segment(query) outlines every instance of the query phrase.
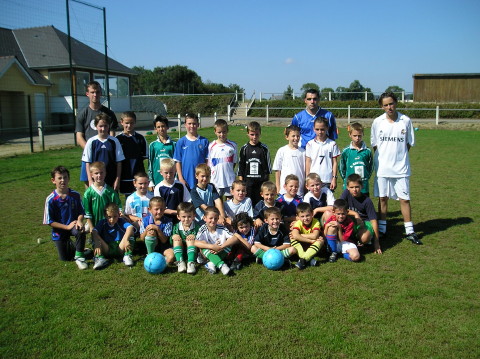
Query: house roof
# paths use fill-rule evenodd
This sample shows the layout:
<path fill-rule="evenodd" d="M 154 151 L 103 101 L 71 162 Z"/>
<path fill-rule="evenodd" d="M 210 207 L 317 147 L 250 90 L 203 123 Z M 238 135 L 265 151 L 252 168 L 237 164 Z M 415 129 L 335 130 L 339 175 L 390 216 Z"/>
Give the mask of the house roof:
<path fill-rule="evenodd" d="M 68 35 L 52 26 L 38 27 L 12 30 L 20 48 L 26 59 L 29 67 L 36 69 L 49 69 L 69 67 L 68 42 Z M 76 68 L 81 68 L 105 71 L 105 59 L 104 54 L 71 37 L 72 59 L 72 65 Z M 108 64 L 110 72 L 120 73 L 132 75 L 136 72 L 109 57 Z"/>
<path fill-rule="evenodd" d="M 433 74 L 413 74 L 413 78 L 464 78 L 478 78 L 480 77 L 480 73 L 435 73 Z"/>

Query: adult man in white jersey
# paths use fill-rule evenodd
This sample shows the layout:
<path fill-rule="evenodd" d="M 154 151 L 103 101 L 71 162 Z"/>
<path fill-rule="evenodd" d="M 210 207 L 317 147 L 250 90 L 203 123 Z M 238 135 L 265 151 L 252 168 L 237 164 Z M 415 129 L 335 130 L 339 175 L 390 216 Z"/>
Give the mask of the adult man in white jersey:
<path fill-rule="evenodd" d="M 374 187 L 374 195 L 379 197 L 378 211 L 379 215 L 379 230 L 383 236 L 386 232 L 386 221 L 389 198 L 399 200 L 405 228 L 406 238 L 415 244 L 422 244 L 414 230 L 411 216 L 409 178 L 411 174 L 409 156 L 409 150 L 414 144 L 414 130 L 410 118 L 396 111 L 397 99 L 393 92 L 382 93 L 379 99 L 379 103 L 385 113 L 374 120 L 371 131 L 371 144 L 375 152 L 374 160 L 376 171 Z"/>

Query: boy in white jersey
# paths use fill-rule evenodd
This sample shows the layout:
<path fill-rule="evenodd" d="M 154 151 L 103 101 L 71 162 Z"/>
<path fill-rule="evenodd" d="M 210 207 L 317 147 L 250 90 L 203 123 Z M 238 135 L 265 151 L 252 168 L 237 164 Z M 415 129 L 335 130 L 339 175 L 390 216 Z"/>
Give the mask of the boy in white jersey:
<path fill-rule="evenodd" d="M 410 118 L 396 111 L 397 99 L 393 93 L 389 92 L 381 95 L 378 102 L 386 112 L 374 120 L 371 131 L 371 144 L 375 152 L 374 161 L 376 172 L 374 187 L 374 195 L 379 197 L 378 211 L 379 215 L 379 230 L 382 236 L 386 233 L 386 220 L 388 209 L 388 198 L 399 199 L 406 233 L 406 238 L 415 244 L 422 244 L 414 230 L 411 216 L 409 178 L 411 173 L 410 169 L 409 150 L 414 144 L 414 130 Z"/>
<path fill-rule="evenodd" d="M 140 224 L 142 220 L 142 218 L 148 216 L 149 212 L 149 200 L 153 197 L 153 193 L 148 190 L 149 180 L 148 175 L 144 172 L 138 172 L 134 177 L 133 184 L 136 190 L 136 191 L 129 196 L 126 201 L 125 210 L 125 214 L 128 218 L 134 225 L 138 224 L 137 229 L 140 228 Z"/>
<path fill-rule="evenodd" d="M 214 125 L 214 132 L 217 137 L 218 138 L 210 143 L 208 149 L 208 157 L 207 162 L 211 169 L 211 182 L 216 188 L 220 197 L 224 196 L 231 197 L 230 192 L 230 188 L 235 178 L 234 168 L 237 161 L 237 144 L 234 142 L 227 139 L 228 131 L 228 125 L 226 121 L 222 119 L 218 119 Z"/>

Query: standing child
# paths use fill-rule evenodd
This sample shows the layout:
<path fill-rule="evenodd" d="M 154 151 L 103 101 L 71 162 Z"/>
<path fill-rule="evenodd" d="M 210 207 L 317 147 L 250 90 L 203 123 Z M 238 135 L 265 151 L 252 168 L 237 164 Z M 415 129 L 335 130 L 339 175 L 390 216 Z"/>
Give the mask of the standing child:
<path fill-rule="evenodd" d="M 371 150 L 366 145 L 363 140 L 364 131 L 363 126 L 359 123 L 354 123 L 349 126 L 349 136 L 352 140 L 349 146 L 342 151 L 339 164 L 339 171 L 340 175 L 344 181 L 343 186 L 344 191 L 347 187 L 347 177 L 354 173 L 359 174 L 363 182 L 362 189 L 361 191 L 367 196 L 369 196 L 369 180 L 373 170 L 373 158 Z"/>
<path fill-rule="evenodd" d="M 89 166 L 90 178 L 93 183 L 85 192 L 83 198 L 83 204 L 85 211 L 85 217 L 87 221 L 86 231 L 91 231 L 104 216 L 106 205 L 112 202 L 117 204 L 121 212 L 122 209 L 121 202 L 118 193 L 111 187 L 105 183 L 105 164 L 102 162 L 94 162 Z"/>
<path fill-rule="evenodd" d="M 107 257 L 112 258 L 123 256 L 123 261 L 126 266 L 134 266 L 132 255 L 134 244 L 134 227 L 124 219 L 120 217 L 120 213 L 118 205 L 114 203 L 109 203 L 105 208 L 105 218 L 100 220 L 92 231 L 92 235 L 94 242 L 94 247 L 95 263 L 92 269 L 100 269 L 106 266 L 108 263 Z"/>
<path fill-rule="evenodd" d="M 297 253 L 295 248 L 290 245 L 289 233 L 283 224 L 281 224 L 281 213 L 279 208 L 271 207 L 264 210 L 264 214 L 265 218 L 265 222 L 259 229 L 255 236 L 254 244 L 251 248 L 251 252 L 257 257 L 257 263 L 261 261 L 265 252 L 272 248 L 280 250 L 286 259 Z"/>
<path fill-rule="evenodd" d="M 286 192 L 285 194 L 279 196 L 277 200 L 281 207 L 281 211 L 284 223 L 287 228 L 290 228 L 291 223 L 296 220 L 296 207 L 302 202 L 302 198 L 297 195 L 298 191 L 299 183 L 299 178 L 295 175 L 288 175 L 285 179 L 284 187 Z"/>
<path fill-rule="evenodd" d="M 248 214 L 248 216 L 253 217 L 253 212 L 251 199 L 246 196 L 246 185 L 244 181 L 239 180 L 235 180 L 232 185 L 231 189 L 231 193 L 233 196 L 233 198 L 226 201 L 224 205 L 225 211 L 226 219 L 229 224 L 232 224 L 235 216 L 239 213 L 244 212 Z"/>
<path fill-rule="evenodd" d="M 294 223 L 293 228 L 290 234 L 291 245 L 295 248 L 299 256 L 299 260 L 296 265 L 301 270 L 305 269 L 306 265 L 316 266 L 317 262 L 314 257 L 323 245 L 323 239 L 320 235 L 321 230 L 321 226 L 319 221 L 313 217 L 313 211 L 311 207 L 308 203 L 300 203 L 297 207 L 297 216 L 298 220 Z"/>
<path fill-rule="evenodd" d="M 217 268 L 221 270 L 222 274 L 227 275 L 230 273 L 230 268 L 224 261 L 230 252 L 231 250 L 231 246 L 235 244 L 238 239 L 224 227 L 218 224 L 220 213 L 216 207 L 209 206 L 205 209 L 203 218 L 205 223 L 202 225 L 197 234 L 195 242 L 195 246 L 200 249 L 203 254 L 210 261 L 205 264 L 205 268 L 212 274 L 216 273 Z"/>
<path fill-rule="evenodd" d="M 337 185 L 337 157 L 341 154 L 335 142 L 327 137 L 328 129 L 328 120 L 321 117 L 315 120 L 314 125 L 314 130 L 316 134 L 316 137 L 308 142 L 306 148 L 306 174 L 315 173 L 319 174 L 323 185 L 334 191 Z"/>
<path fill-rule="evenodd" d="M 260 124 L 254 120 L 247 125 L 247 133 L 249 138 L 249 142 L 243 146 L 240 151 L 239 159 L 238 178 L 246 182 L 247 191 L 247 195 L 251 200 L 255 205 L 261 199 L 259 191 L 260 186 L 264 181 L 268 181 L 271 170 L 270 154 L 267 145 L 260 142 L 261 128 Z"/>
<path fill-rule="evenodd" d="M 195 261 L 196 250 L 195 243 L 195 239 L 200 227 L 195 220 L 195 208 L 193 204 L 189 202 L 181 202 L 177 208 L 177 215 L 179 222 L 174 225 L 170 242 L 173 246 L 173 250 L 178 268 L 178 273 L 187 272 L 187 274 L 196 274 Z M 185 253 L 186 251 L 187 263 L 185 263 Z"/>
<path fill-rule="evenodd" d="M 165 116 L 156 115 L 153 121 L 154 129 L 157 134 L 157 139 L 149 145 L 149 154 L 148 171 L 150 183 L 148 187 L 153 188 L 163 180 L 163 177 L 160 173 L 160 163 L 162 159 L 169 158 L 173 158 L 176 143 L 167 135 L 169 127 L 168 120 Z"/>
<path fill-rule="evenodd" d="M 220 196 L 230 197 L 230 188 L 235 178 L 234 168 L 237 161 L 237 144 L 234 142 L 227 139 L 228 131 L 228 126 L 226 121 L 222 119 L 218 119 L 214 125 L 214 132 L 217 137 L 217 139 L 211 142 L 208 149 L 208 164 L 211 168 L 211 182 L 216 188 Z"/>
<path fill-rule="evenodd" d="M 289 125 L 284 131 L 288 144 L 280 148 L 279 149 L 276 154 L 273 166 L 273 170 L 276 171 L 276 184 L 278 193 L 283 194 L 286 192 L 282 185 L 284 182 L 287 175 L 292 174 L 296 175 L 299 179 L 299 188 L 298 195 L 303 197 L 305 185 L 304 181 L 305 177 L 305 148 L 299 148 L 300 132 L 300 127 L 293 125 Z"/>
<path fill-rule="evenodd" d="M 74 259 L 79 269 L 82 270 L 88 268 L 84 255 L 85 241 L 85 232 L 83 223 L 84 213 L 80 194 L 68 187 L 70 176 L 69 171 L 64 166 L 57 166 L 51 172 L 51 181 L 55 186 L 55 190 L 46 198 L 43 223 L 49 225 L 52 229 L 52 240 L 54 241 L 58 254 L 60 260 L 67 261 Z M 75 252 L 73 249 L 70 236 L 75 236 Z"/>
<path fill-rule="evenodd" d="M 333 209 L 333 215 L 326 220 L 324 232 L 329 247 L 332 252 L 329 259 L 329 262 L 335 262 L 337 259 L 337 253 L 343 253 L 343 257 L 348 260 L 356 262 L 360 260 L 360 254 L 357 247 L 354 242 L 353 234 L 354 224 L 352 220 L 348 215 L 348 205 L 346 201 L 342 199 L 338 199 L 334 202 Z"/>
<path fill-rule="evenodd" d="M 194 114 L 186 114 L 185 121 L 186 135 L 179 140 L 175 148 L 174 157 L 176 164 L 177 175 L 180 182 L 187 186 L 190 190 L 194 188 L 196 184 L 195 169 L 198 164 L 205 163 L 207 162 L 209 142 L 205 137 L 198 135 L 198 129 L 199 123 L 198 116 Z"/>
<path fill-rule="evenodd" d="M 329 188 L 323 186 L 319 175 L 315 173 L 310 173 L 306 179 L 306 186 L 309 192 L 303 197 L 303 202 L 309 203 L 313 210 L 314 218 L 321 219 L 325 212 L 332 211 L 333 207 L 332 207 L 335 200 L 333 194 Z"/>
<path fill-rule="evenodd" d="M 106 173 L 105 182 L 115 190 L 118 190 L 120 185 L 120 179 L 122 168 L 122 161 L 125 159 L 122 148 L 118 139 L 109 135 L 109 132 L 111 121 L 110 117 L 104 113 L 100 113 L 95 118 L 94 124 L 98 132 L 97 136 L 95 136 L 89 139 L 86 144 L 82 156 L 82 161 L 86 163 L 86 169 L 87 173 L 90 173 L 89 167 L 91 163 L 99 161 L 105 164 Z M 89 185 L 91 186 L 93 182 L 91 178 L 89 178 Z"/>
<path fill-rule="evenodd" d="M 195 174 L 197 181 L 197 185 L 192 189 L 190 193 L 192 201 L 196 209 L 196 220 L 200 222 L 204 216 L 204 212 L 208 206 L 215 206 L 219 212 L 219 217 L 218 221 L 222 226 L 225 222 L 225 214 L 223 202 L 214 186 L 210 182 L 210 178 L 211 172 L 210 167 L 206 164 L 200 164 L 196 167 Z"/>
<path fill-rule="evenodd" d="M 172 263 L 174 259 L 174 253 L 169 241 L 169 237 L 171 236 L 173 226 L 170 218 L 163 216 L 166 208 L 165 201 L 160 197 L 154 197 L 150 201 L 149 208 L 150 215 L 143 218 L 140 233 L 140 237 L 145 243 L 147 249 L 147 253 L 158 252 L 164 255 L 166 258 L 167 263 Z M 160 241 L 160 245 L 157 247 Z"/>
<path fill-rule="evenodd" d="M 281 209 L 282 205 L 276 201 L 278 195 L 276 186 L 273 182 L 269 181 L 265 181 L 260 188 L 260 194 L 263 199 L 258 202 L 255 206 L 253 210 L 253 214 L 254 224 L 255 228 L 257 229 L 265 223 L 264 218 L 264 211 L 266 208 L 277 207 Z"/>
<path fill-rule="evenodd" d="M 121 119 L 121 123 L 123 127 L 123 132 L 116 137 L 121 145 L 125 158 L 122 162 L 122 167 L 120 187 L 120 193 L 124 194 L 127 197 L 136 190 L 133 183 L 135 174 L 140 172 L 145 173 L 144 160 L 148 158 L 147 155 L 148 148 L 147 143 L 143 135 L 135 132 L 136 116 L 133 111 L 122 112 Z"/>
<path fill-rule="evenodd" d="M 391 198 L 395 200 L 399 199 L 406 235 L 406 239 L 417 245 L 423 244 L 415 232 L 411 216 L 410 193 L 410 171 L 409 150 L 414 144 L 414 130 L 410 118 L 396 111 L 397 97 L 390 92 L 381 94 L 379 102 L 385 113 L 374 120 L 371 131 L 371 144 L 375 152 L 374 158 L 376 171 L 374 193 L 379 199 L 378 209 L 379 215 L 379 231 L 385 235 L 387 227 L 388 199 Z"/>
<path fill-rule="evenodd" d="M 132 223 L 136 223 L 138 225 L 137 228 L 139 228 L 142 219 L 148 215 L 149 201 L 153 197 L 153 193 L 148 190 L 148 186 L 149 182 L 148 175 L 144 172 L 138 172 L 134 177 L 133 184 L 136 190 L 136 191 L 129 196 L 126 201 L 125 208 L 125 214 L 129 219 Z"/>
<path fill-rule="evenodd" d="M 359 174 L 353 173 L 346 178 L 347 188 L 342 194 L 340 198 L 347 201 L 349 210 L 355 216 L 357 223 L 354 227 L 355 236 L 361 244 L 365 244 L 370 243 L 373 237 L 375 253 L 381 254 L 382 253 L 379 242 L 379 234 L 377 216 L 372 200 L 361 191 L 363 181 Z"/>
<path fill-rule="evenodd" d="M 160 163 L 160 172 L 163 178 L 163 180 L 154 187 L 154 195 L 162 197 L 165 201 L 166 205 L 165 215 L 169 217 L 175 224 L 177 221 L 177 208 L 180 203 L 185 202 L 191 202 L 191 197 L 189 192 L 184 184 L 175 179 L 175 163 L 173 159 L 169 158 L 163 158 Z"/>

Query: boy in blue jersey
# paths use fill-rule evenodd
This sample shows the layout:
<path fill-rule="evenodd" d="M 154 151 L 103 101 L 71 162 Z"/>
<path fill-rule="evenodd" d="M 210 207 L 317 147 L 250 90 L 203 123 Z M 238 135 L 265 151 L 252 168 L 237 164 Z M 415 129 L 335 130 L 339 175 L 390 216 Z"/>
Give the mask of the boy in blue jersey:
<path fill-rule="evenodd" d="M 120 141 L 125 158 L 122 162 L 122 166 L 120 186 L 120 193 L 124 194 L 127 197 L 136 190 L 133 183 L 135 174 L 141 172 L 145 172 L 144 160 L 148 158 L 147 153 L 148 150 L 147 143 L 143 135 L 140 134 L 135 131 L 136 119 L 136 114 L 132 111 L 122 112 L 121 119 L 121 123 L 123 127 L 123 132 L 116 137 Z"/>
<path fill-rule="evenodd" d="M 171 139 L 168 135 L 169 124 L 167 117 L 156 115 L 153 121 L 154 129 L 157 134 L 157 139 L 149 144 L 149 158 L 148 171 L 150 182 L 149 186 L 151 190 L 163 180 L 163 177 L 160 172 L 160 162 L 166 158 L 173 158 L 176 142 Z"/>
<path fill-rule="evenodd" d="M 291 124 L 300 127 L 301 131 L 301 138 L 300 147 L 305 148 L 308 142 L 316 137 L 314 130 L 314 122 L 317 118 L 322 117 L 328 119 L 328 132 L 327 137 L 334 141 L 338 137 L 335 117 L 331 112 L 323 109 L 318 106 L 319 98 L 319 92 L 315 89 L 310 89 L 305 92 L 304 101 L 306 105 L 306 109 L 296 114 L 293 118 Z"/>
<path fill-rule="evenodd" d="M 115 258 L 123 255 L 123 261 L 126 266 L 134 266 L 132 255 L 134 244 L 134 227 L 124 219 L 120 217 L 120 213 L 118 205 L 114 203 L 109 203 L 105 208 L 105 218 L 99 221 L 93 230 L 92 235 L 94 243 L 94 247 L 95 263 L 93 269 L 100 269 L 104 267 L 108 264 L 107 258 Z"/>
<path fill-rule="evenodd" d="M 320 220 L 324 216 L 330 216 L 333 209 L 333 204 L 335 200 L 334 196 L 330 189 L 323 186 L 320 176 L 316 173 L 310 173 L 306 178 L 306 186 L 309 191 L 305 195 L 302 202 L 309 203 L 313 210 L 314 217 Z"/>
<path fill-rule="evenodd" d="M 148 186 L 149 182 L 148 175 L 144 172 L 138 172 L 134 177 L 133 184 L 136 190 L 136 191 L 129 196 L 126 201 L 124 213 L 128 218 L 131 222 L 139 228 L 141 222 L 144 217 L 148 216 L 149 201 L 153 197 L 153 193 L 148 190 Z"/>
<path fill-rule="evenodd" d="M 57 166 L 51 172 L 51 181 L 55 186 L 55 190 L 46 198 L 43 224 L 52 226 L 52 239 L 56 246 L 60 260 L 65 261 L 74 259 L 79 269 L 82 270 L 88 267 L 84 257 L 85 237 L 85 232 L 83 223 L 84 213 L 80 194 L 68 187 L 70 176 L 69 172 L 64 166 Z M 75 235 L 75 252 L 74 254 L 70 237 Z"/>
<path fill-rule="evenodd" d="M 86 163 L 86 169 L 87 173 L 90 173 L 89 167 L 91 163 L 99 161 L 104 163 L 106 168 L 106 173 L 105 182 L 115 190 L 117 191 L 120 186 L 120 180 L 122 168 L 122 162 L 125 158 L 123 152 L 122 147 L 118 139 L 109 135 L 109 131 L 111 120 L 109 116 L 103 113 L 99 113 L 95 118 L 94 123 L 98 132 L 98 135 L 91 138 L 86 143 L 82 156 L 82 161 Z M 89 176 L 89 185 L 93 185 L 93 180 Z"/>
<path fill-rule="evenodd" d="M 195 169 L 198 164 L 207 163 L 209 141 L 205 137 L 198 135 L 198 129 L 199 123 L 198 116 L 194 114 L 187 114 L 185 118 L 185 126 L 187 134 L 178 141 L 176 145 L 173 159 L 176 161 L 176 168 L 179 181 L 187 186 L 190 190 L 194 188 L 196 184 Z"/>
<path fill-rule="evenodd" d="M 281 207 L 281 212 L 285 226 L 291 229 L 290 226 L 296 219 L 296 213 L 297 215 L 296 207 L 302 202 L 302 198 L 297 195 L 298 191 L 299 183 L 299 178 L 295 175 L 289 175 L 285 178 L 285 182 L 284 186 L 286 193 L 279 196 L 277 201 Z"/>
<path fill-rule="evenodd" d="M 258 202 L 255 206 L 253 211 L 254 226 L 256 230 L 264 224 L 264 210 L 267 208 L 276 207 L 281 208 L 282 204 L 276 201 L 278 195 L 277 190 L 276 184 L 270 181 L 266 181 L 261 184 L 260 190 L 260 194 L 263 199 Z"/>

